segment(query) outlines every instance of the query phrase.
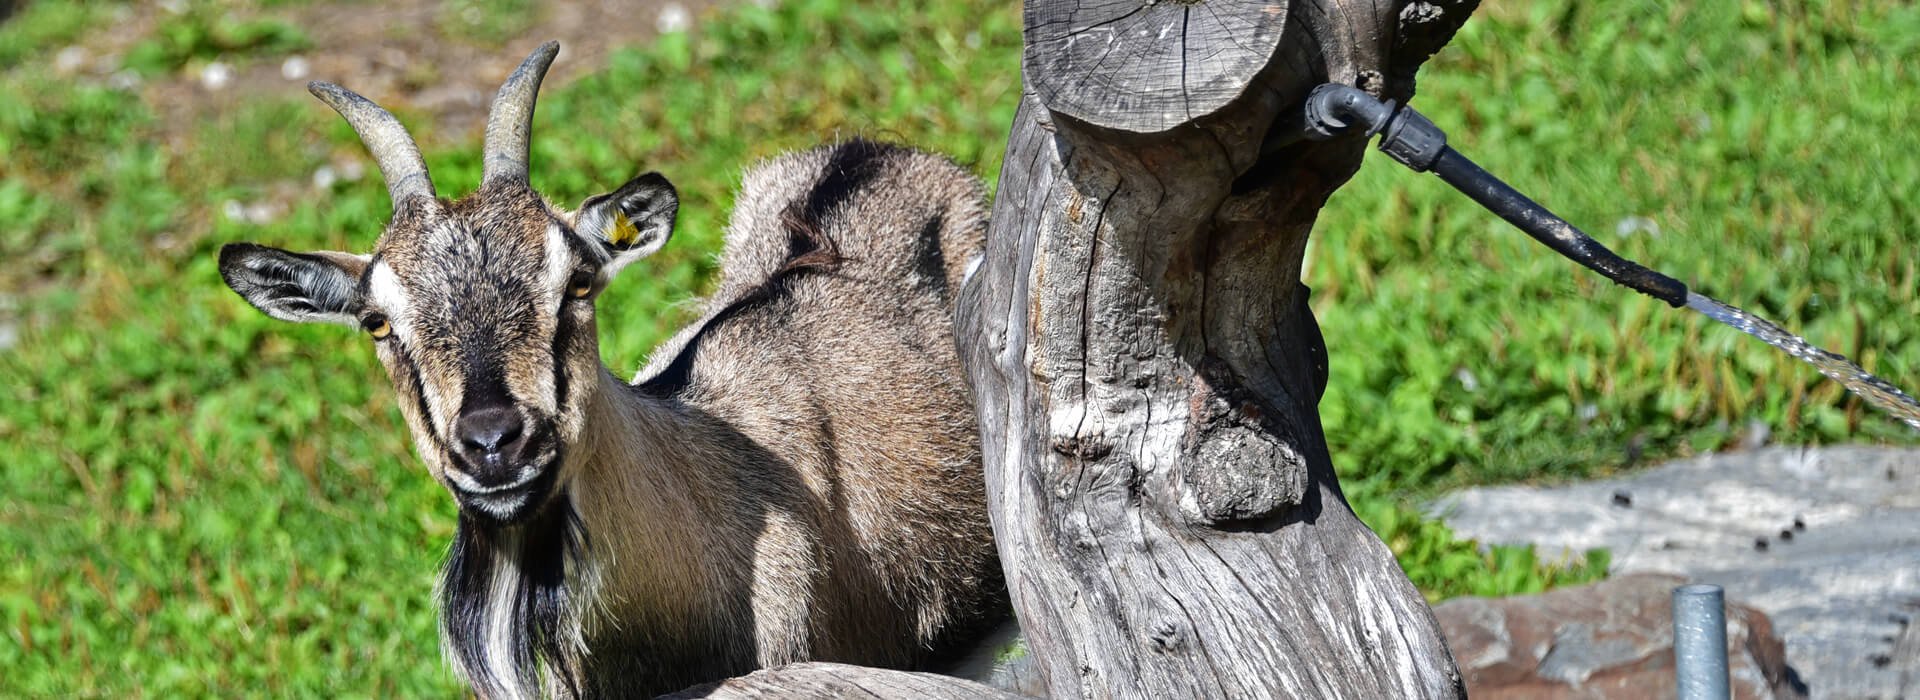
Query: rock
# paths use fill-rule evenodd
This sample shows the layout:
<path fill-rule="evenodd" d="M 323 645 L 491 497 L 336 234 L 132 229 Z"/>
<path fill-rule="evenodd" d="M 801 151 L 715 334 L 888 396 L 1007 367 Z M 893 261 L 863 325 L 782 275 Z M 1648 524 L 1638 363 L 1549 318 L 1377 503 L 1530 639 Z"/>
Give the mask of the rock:
<path fill-rule="evenodd" d="M 337 172 L 331 165 L 322 165 L 311 175 L 311 185 L 315 190 L 328 191 L 339 180 Z"/>
<path fill-rule="evenodd" d="M 19 341 L 19 323 L 16 315 L 17 307 L 13 297 L 5 294 L 0 294 L 0 353 L 15 348 Z"/>
<path fill-rule="evenodd" d="M 137 72 L 130 70 L 121 70 L 113 73 L 106 82 L 110 87 L 116 90 L 129 91 L 139 87 L 144 81 Z"/>
<path fill-rule="evenodd" d="M 222 90 L 233 82 L 235 75 L 234 70 L 225 63 L 215 61 L 202 68 L 199 77 L 202 86 L 209 91 L 215 91 Z"/>
<path fill-rule="evenodd" d="M 1640 698 L 1673 697 L 1676 691 L 1670 593 L 1686 580 L 1675 576 L 1636 573 L 1592 585 L 1501 599 L 1463 598 L 1444 602 L 1434 610 L 1464 678 L 1470 698 Z M 1805 698 L 1786 662 L 1784 645 L 1767 616 L 1754 608 L 1728 601 L 1728 629 L 1730 681 L 1734 698 Z"/>
<path fill-rule="evenodd" d="M 1846 446 L 1814 449 L 1777 447 L 1678 461 L 1616 478 L 1555 487 L 1515 486 L 1477 488 L 1446 495 L 1432 506 L 1458 536 L 1489 544 L 1534 544 L 1546 557 L 1604 546 L 1612 552 L 1612 573 L 1659 572 L 1724 586 L 1728 596 L 1767 613 L 1784 642 L 1791 665 L 1815 696 L 1843 698 L 1920 697 L 1920 641 L 1904 621 L 1920 607 L 1920 449 Z M 1618 490 L 1632 494 L 1633 508 L 1615 507 L 1609 497 Z"/>
<path fill-rule="evenodd" d="M 296 55 L 288 58 L 281 64 L 281 73 L 284 79 L 295 81 L 303 80 L 309 76 L 312 69 L 311 62 L 303 56 Z"/>
<path fill-rule="evenodd" d="M 1754 450 L 1759 449 L 1767 445 L 1771 439 L 1771 428 L 1766 422 L 1756 419 L 1749 421 L 1739 440 L 1740 450 Z"/>
<path fill-rule="evenodd" d="M 80 71 L 88 57 L 86 49 L 76 45 L 66 47 L 56 53 L 54 63 L 55 72 L 63 76 L 70 76 Z"/>
<path fill-rule="evenodd" d="M 691 14 L 685 6 L 677 2 L 669 2 L 662 5 L 656 19 L 656 30 L 662 34 L 684 31 L 690 26 L 692 18 Z"/>

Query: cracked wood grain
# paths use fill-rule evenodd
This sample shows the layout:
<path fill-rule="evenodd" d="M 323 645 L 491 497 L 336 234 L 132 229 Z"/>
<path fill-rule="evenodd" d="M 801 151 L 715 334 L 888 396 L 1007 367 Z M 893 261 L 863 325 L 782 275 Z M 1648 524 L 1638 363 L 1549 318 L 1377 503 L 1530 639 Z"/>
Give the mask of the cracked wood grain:
<path fill-rule="evenodd" d="M 952 700 L 1014 700 L 1021 697 L 979 684 L 950 677 L 831 663 L 796 663 L 689 689 L 660 697 L 669 700 L 686 700 L 696 698 L 712 700 L 834 700 L 845 698 Z"/>
<path fill-rule="evenodd" d="M 1030 651 L 1055 697 L 1451 697 L 1463 694 L 1460 679 L 1430 611 L 1381 542 L 1354 517 L 1340 492 L 1315 409 L 1325 386 L 1326 354 L 1298 277 L 1308 232 L 1326 197 L 1356 171 L 1362 142 L 1306 143 L 1287 133 L 1285 117 L 1314 85 L 1339 80 L 1397 100 L 1411 95 L 1413 70 L 1448 39 L 1472 8 L 1472 2 L 1034 2 L 1027 3 L 1026 93 L 1014 123 L 982 267 L 962 290 L 957 330 L 979 410 L 996 538 Z"/>

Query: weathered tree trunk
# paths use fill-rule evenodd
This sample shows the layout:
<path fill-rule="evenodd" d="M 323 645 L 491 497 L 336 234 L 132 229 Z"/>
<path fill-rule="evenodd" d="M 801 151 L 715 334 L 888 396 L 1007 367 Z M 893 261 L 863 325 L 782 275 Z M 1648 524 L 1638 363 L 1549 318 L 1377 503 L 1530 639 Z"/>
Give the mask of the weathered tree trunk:
<path fill-rule="evenodd" d="M 979 408 L 996 538 L 1026 639 L 1054 697 L 1432 697 L 1462 695 L 1461 681 L 1429 608 L 1378 538 L 1353 516 L 1339 489 L 1315 411 L 1325 380 L 1325 352 L 1299 276 L 1307 234 L 1325 198 L 1358 168 L 1363 141 L 1301 142 L 1293 115 L 1314 85 L 1337 81 L 1404 101 L 1419 63 L 1448 40 L 1476 3 L 1332 0 L 1286 2 L 1027 0 L 1024 98 L 1013 127 L 983 263 L 962 293 L 958 332 Z"/>
<path fill-rule="evenodd" d="M 895 698 L 903 700 L 1016 700 L 1020 697 L 979 684 L 944 676 L 830 663 L 796 663 L 662 696 L 662 700 L 702 698 L 709 700 L 810 700 L 838 700 L 844 698 Z"/>

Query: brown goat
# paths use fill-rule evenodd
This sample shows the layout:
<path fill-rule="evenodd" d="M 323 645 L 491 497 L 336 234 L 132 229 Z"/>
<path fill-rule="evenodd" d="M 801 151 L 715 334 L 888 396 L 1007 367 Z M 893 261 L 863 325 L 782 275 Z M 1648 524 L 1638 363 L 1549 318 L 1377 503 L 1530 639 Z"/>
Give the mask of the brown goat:
<path fill-rule="evenodd" d="M 981 249 L 985 215 L 978 180 L 943 158 L 859 140 L 776 158 L 746 174 L 721 257 L 718 285 L 700 320 L 658 349 L 632 384 L 619 381 L 600 363 L 593 301 L 614 272 L 666 244 L 679 206 L 673 185 L 652 172 L 566 212 L 547 203 L 527 182 L 527 146 L 535 95 L 558 46 L 550 42 L 530 56 L 499 91 L 487 127 L 484 180 L 478 192 L 456 201 L 437 198 L 419 151 L 392 114 L 340 87 L 316 82 L 310 89 L 350 121 L 381 165 L 395 213 L 370 255 L 291 252 L 243 243 L 224 247 L 219 266 L 229 286 L 269 316 L 292 321 L 327 321 L 365 328 L 392 380 L 421 458 L 460 505 L 459 523 L 440 589 L 444 653 L 482 697 L 625 696 L 657 693 L 791 661 L 830 660 L 893 667 L 922 667 L 967 644 L 1004 613 L 1004 592 L 986 515 L 975 422 L 958 366 L 950 318 L 963 267 Z"/>

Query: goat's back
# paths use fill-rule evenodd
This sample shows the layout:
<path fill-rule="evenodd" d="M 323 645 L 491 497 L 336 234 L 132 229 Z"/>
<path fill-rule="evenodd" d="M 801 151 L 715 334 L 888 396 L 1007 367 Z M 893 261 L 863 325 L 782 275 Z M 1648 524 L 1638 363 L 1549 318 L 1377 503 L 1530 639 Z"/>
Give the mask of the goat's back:
<path fill-rule="evenodd" d="M 966 264 L 983 249 L 986 218 L 983 189 L 978 179 L 944 157 L 885 144 L 857 140 L 781 156 L 749 170 L 743 179 L 720 264 L 721 279 L 708 309 L 719 309 L 759 291 L 769 282 L 807 266 L 834 268 L 839 273 L 873 281 L 895 281 L 913 289 L 871 289 L 884 296 L 934 301 L 950 314 L 952 292 L 958 288 Z"/>
<path fill-rule="evenodd" d="M 870 142 L 855 141 L 779 157 L 747 172 L 729 227 L 717 288 L 700 321 L 661 349 L 638 380 L 643 387 L 668 388 L 687 405 L 726 424 L 772 464 L 750 465 L 770 482 L 801 483 L 808 493 L 796 500 L 744 483 L 736 497 L 761 509 L 791 509 L 796 532 L 763 534 L 760 547 L 818 552 L 775 569 L 817 567 L 813 572 L 755 570 L 758 575 L 812 589 L 806 629 L 783 632 L 761 624 L 761 664 L 799 660 L 767 657 L 767 634 L 788 634 L 806 639 L 772 640 L 802 657 L 896 666 L 919 664 L 945 645 L 964 643 L 1003 608 L 1004 593 L 987 518 L 976 423 L 955 351 L 951 303 L 967 264 L 982 248 L 986 220 L 982 187 L 976 178 L 942 157 Z"/>

